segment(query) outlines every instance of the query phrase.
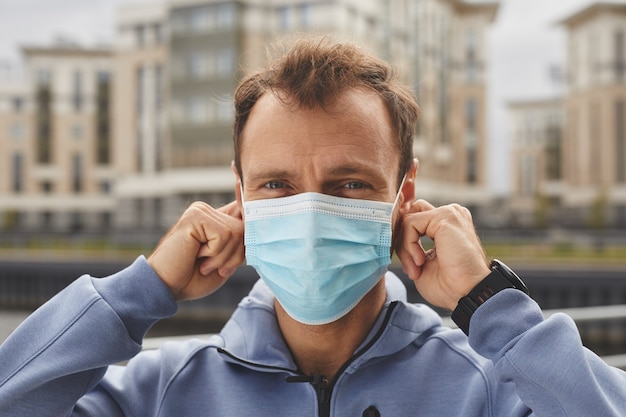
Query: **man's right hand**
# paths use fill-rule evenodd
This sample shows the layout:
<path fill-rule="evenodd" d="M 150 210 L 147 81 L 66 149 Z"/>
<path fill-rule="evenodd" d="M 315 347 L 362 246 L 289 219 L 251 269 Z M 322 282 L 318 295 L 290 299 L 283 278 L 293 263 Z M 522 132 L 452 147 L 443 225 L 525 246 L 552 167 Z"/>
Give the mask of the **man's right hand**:
<path fill-rule="evenodd" d="M 148 259 L 148 263 L 169 288 L 176 300 L 185 300 L 201 298 L 218 290 L 245 260 L 243 237 L 244 229 L 240 207 L 235 201 L 218 209 L 214 208 L 203 202 L 194 202 L 184 213 L 168 233 L 164 236 Z"/>

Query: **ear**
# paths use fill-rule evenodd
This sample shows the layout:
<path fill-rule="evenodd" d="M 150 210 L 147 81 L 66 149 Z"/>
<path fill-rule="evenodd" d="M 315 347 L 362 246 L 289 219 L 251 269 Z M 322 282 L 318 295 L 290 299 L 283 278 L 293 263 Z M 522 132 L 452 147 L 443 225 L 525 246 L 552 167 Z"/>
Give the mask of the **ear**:
<path fill-rule="evenodd" d="M 231 161 L 231 169 L 233 172 L 235 176 L 236 181 L 235 184 L 235 188 L 234 193 L 235 191 L 236 200 L 240 208 L 244 208 L 242 203 L 243 199 L 242 192 L 242 183 L 241 178 L 237 169 L 235 165 L 234 161 Z"/>
<path fill-rule="evenodd" d="M 415 190 L 415 181 L 416 177 L 419 167 L 419 162 L 417 159 L 413 159 L 411 166 L 406 174 L 406 176 L 401 191 L 401 209 L 410 207 L 411 203 L 415 200 L 416 195 Z"/>

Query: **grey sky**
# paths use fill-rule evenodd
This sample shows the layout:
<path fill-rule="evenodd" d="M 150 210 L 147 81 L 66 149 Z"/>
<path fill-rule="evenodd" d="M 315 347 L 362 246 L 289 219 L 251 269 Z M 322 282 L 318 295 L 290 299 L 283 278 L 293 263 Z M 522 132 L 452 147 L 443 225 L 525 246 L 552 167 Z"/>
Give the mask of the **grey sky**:
<path fill-rule="evenodd" d="M 504 194 L 509 188 L 510 169 L 507 118 L 504 105 L 508 100 L 552 96 L 559 90 L 550 82 L 549 69 L 550 65 L 562 65 L 565 57 L 563 30 L 555 24 L 563 17 L 593 2 L 592 0 L 500 0 L 501 6 L 495 23 L 489 34 L 488 42 L 490 57 L 488 78 L 490 147 L 489 177 L 492 190 Z M 0 0 L 0 60 L 7 59 L 17 61 L 19 44 L 50 44 L 56 37 L 66 37 L 90 46 L 99 43 L 111 43 L 114 31 L 116 8 L 123 3 L 149 2 L 153 0 Z M 623 4 L 623 0 L 612 0 Z"/>

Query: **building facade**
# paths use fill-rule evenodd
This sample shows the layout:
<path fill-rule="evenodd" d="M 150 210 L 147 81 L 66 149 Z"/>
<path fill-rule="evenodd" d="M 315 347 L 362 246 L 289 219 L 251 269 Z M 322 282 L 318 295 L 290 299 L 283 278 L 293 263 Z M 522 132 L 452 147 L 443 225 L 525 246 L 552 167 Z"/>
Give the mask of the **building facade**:
<path fill-rule="evenodd" d="M 111 51 L 107 49 L 82 49 L 70 44 L 59 44 L 47 48 L 23 47 L 24 71 L 22 79 L 4 80 L 0 97 L 0 153 L 2 159 L 0 178 L 0 219 L 5 230 L 81 230 L 85 228 L 104 230 L 111 226 L 114 204 L 111 190 L 115 177 L 111 147 Z"/>
<path fill-rule="evenodd" d="M 486 32 L 495 17 L 498 7 L 497 3 L 468 3 L 457 0 L 424 0 L 413 3 L 416 10 L 413 26 L 416 52 L 412 66 L 422 113 L 415 145 L 415 153 L 421 162 L 418 183 L 418 194 L 436 203 L 458 202 L 476 208 L 489 204 L 490 197 L 487 188 L 487 135 L 486 70 L 488 58 L 486 43 Z"/>
<path fill-rule="evenodd" d="M 26 97 L 23 113 L 7 110 L 19 102 L 8 98 L 0 106 L 0 124 L 13 126 L 21 118 L 28 127 L 25 140 L 0 141 L 0 146 L 13 146 L 4 156 L 23 146 L 23 157 L 14 157 L 12 171 L 20 172 L 19 181 L 0 174 L 0 192 L 12 197 L 1 201 L 11 223 L 56 224 L 61 228 L 109 229 L 124 232 L 143 230 L 158 238 L 194 199 L 218 206 L 234 199 L 234 178 L 230 166 L 232 159 L 233 91 L 242 76 L 265 65 L 268 45 L 281 41 L 286 45 L 300 34 L 331 34 L 334 38 L 354 41 L 394 65 L 403 82 L 414 87 L 423 111 L 414 150 L 421 163 L 417 194 L 436 203 L 488 204 L 486 185 L 486 113 L 484 77 L 487 59 L 485 33 L 497 10 L 497 4 L 467 3 L 461 0 L 237 0 L 170 0 L 161 2 L 121 6 L 117 19 L 117 36 L 112 50 L 100 51 L 77 48 L 62 50 L 25 49 L 24 55 L 29 76 L 20 94 Z M 22 200 L 30 192 L 45 200 L 37 210 L 6 202 Z M 105 90 L 98 80 L 106 81 L 106 117 L 100 94 Z M 72 110 L 77 96 L 83 97 L 80 111 Z M 101 135 L 97 127 L 107 125 L 107 135 Z M 56 203 L 58 215 L 45 208 Z M 48 66 L 51 75 L 46 82 L 45 70 Z M 52 86 L 41 90 L 40 83 Z M 46 128 L 52 132 L 46 139 Z"/>
<path fill-rule="evenodd" d="M 625 228 L 626 222 L 626 4 L 595 2 L 565 18 L 561 23 L 567 34 L 566 88 L 563 97 L 556 99 L 539 100 L 511 103 L 509 107 L 513 145 L 513 173 L 512 194 L 509 205 L 513 224 L 534 227 L 558 226 L 590 229 Z"/>
<path fill-rule="evenodd" d="M 511 172 L 512 186 L 510 202 L 511 224 L 520 227 L 544 227 L 559 221 L 559 208 L 565 195 L 562 164 L 563 158 L 563 139 L 564 113 L 563 99 L 559 97 L 539 100 L 520 101 L 509 103 L 509 123 L 512 142 Z"/>
<path fill-rule="evenodd" d="M 568 91 L 565 100 L 566 120 L 564 134 L 563 161 L 563 172 L 566 189 L 563 195 L 563 206 L 571 225 L 591 225 L 597 227 L 613 226 L 626 227 L 626 4 L 614 4 L 597 2 L 573 14 L 562 22 L 567 31 L 567 55 Z"/>

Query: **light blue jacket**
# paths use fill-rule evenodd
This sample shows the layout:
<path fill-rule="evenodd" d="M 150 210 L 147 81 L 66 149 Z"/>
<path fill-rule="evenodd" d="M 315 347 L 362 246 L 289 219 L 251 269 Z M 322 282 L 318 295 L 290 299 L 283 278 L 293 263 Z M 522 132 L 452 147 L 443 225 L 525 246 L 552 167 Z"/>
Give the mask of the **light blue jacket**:
<path fill-rule="evenodd" d="M 176 312 L 177 304 L 142 256 L 128 268 L 108 278 L 99 279 L 83 276 L 32 315 L 0 348 L 0 417 L 88 416 L 175 417 L 224 416 L 379 416 L 462 417 L 485 416 L 626 416 L 626 373 L 610 367 L 582 346 L 574 323 L 562 314 L 544 321 L 539 307 L 519 290 L 504 290 L 479 308 L 472 319 L 469 341 L 460 331 L 443 328 L 439 317 L 427 306 L 406 304 L 403 284 L 390 273 L 386 277 L 388 300 L 369 336 L 333 382 L 328 382 L 299 374 L 275 321 L 271 292 L 259 281 L 220 334 L 206 339 L 165 344 L 160 350 L 141 352 L 124 367 L 108 365 L 125 361 L 140 352 L 142 337 L 153 323 Z"/>

